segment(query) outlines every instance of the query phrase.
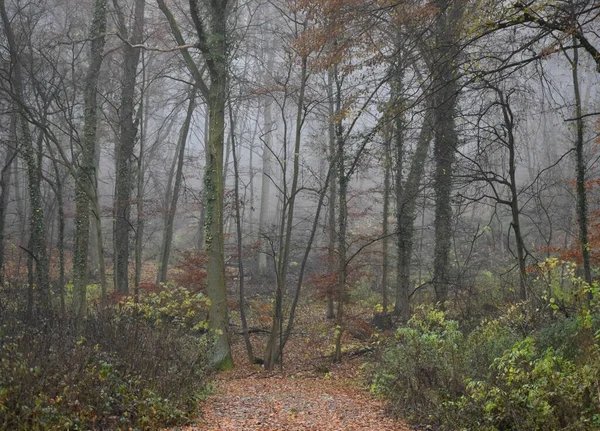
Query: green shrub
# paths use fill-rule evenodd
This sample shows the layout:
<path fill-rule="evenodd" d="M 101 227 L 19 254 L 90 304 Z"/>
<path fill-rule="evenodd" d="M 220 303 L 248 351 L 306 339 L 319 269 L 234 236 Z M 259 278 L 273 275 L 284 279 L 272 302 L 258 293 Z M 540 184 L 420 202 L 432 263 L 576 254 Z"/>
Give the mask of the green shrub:
<path fill-rule="evenodd" d="M 373 375 L 373 390 L 385 396 L 396 414 L 414 422 L 436 424 L 440 429 L 501 431 L 508 430 L 600 430 L 600 333 L 597 329 L 598 314 L 584 308 L 576 317 L 556 319 L 551 325 L 536 331 L 525 307 L 516 306 L 508 308 L 503 316 L 484 321 L 466 336 L 461 332 L 457 323 L 446 319 L 444 313 L 434 310 L 420 309 L 406 327 L 398 330 L 395 342 L 385 349 Z"/>
<path fill-rule="evenodd" d="M 588 430 L 597 429 L 600 425 L 600 402 L 597 398 L 600 387 L 598 383 L 600 368 L 598 358 L 598 349 L 595 349 L 592 360 L 579 366 L 551 348 L 542 351 L 538 350 L 534 339 L 530 337 L 518 342 L 501 356 L 495 360 L 492 366 L 492 376 L 487 380 L 471 380 L 467 386 L 468 395 L 464 396 L 455 405 L 470 429 L 476 429 L 528 431 L 533 430 L 561 430 L 565 429 Z"/>
<path fill-rule="evenodd" d="M 446 320 L 444 313 L 434 309 L 421 308 L 409 322 L 407 327 L 398 329 L 395 345 L 384 351 L 382 361 L 374 375 L 372 387 L 373 391 L 384 395 L 391 401 L 393 410 L 412 420 L 426 420 L 441 424 L 444 414 L 443 405 L 446 401 L 454 399 L 464 392 L 464 382 L 465 358 L 462 351 L 466 342 L 455 321 Z"/>
<path fill-rule="evenodd" d="M 139 304 L 132 306 L 134 300 L 126 299 L 113 311 L 104 311 L 90 316 L 80 326 L 64 321 L 31 325 L 15 319 L 4 319 L 0 332 L 0 429 L 15 430 L 147 430 L 185 423 L 196 413 L 206 382 L 205 356 L 210 347 L 208 337 L 195 327 L 202 321 L 206 310 L 206 301 L 195 297 L 186 302 L 187 295 L 176 289 L 177 294 L 161 295 L 163 309 L 149 314 L 139 311 L 150 301 L 156 301 L 154 297 L 142 297 Z"/>

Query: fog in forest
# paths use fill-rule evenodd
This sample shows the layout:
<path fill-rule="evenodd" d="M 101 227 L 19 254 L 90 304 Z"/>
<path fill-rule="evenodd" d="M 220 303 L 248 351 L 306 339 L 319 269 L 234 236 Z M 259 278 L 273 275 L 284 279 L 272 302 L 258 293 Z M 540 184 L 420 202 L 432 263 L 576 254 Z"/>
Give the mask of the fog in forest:
<path fill-rule="evenodd" d="M 360 356 L 371 367 L 365 379 L 398 419 L 442 429 L 596 429 L 600 422 L 597 373 L 600 369 L 600 243 L 600 2 L 592 0 L 528 1 L 452 0 L 353 1 L 349 0 L 151 0 L 0 0 L 0 354 L 13 358 L 0 365 L 0 429 L 155 429 L 188 421 L 195 414 L 199 389 L 205 390 L 211 372 L 243 364 L 270 371 L 292 369 L 304 338 L 332 365 Z M 81 386 L 106 395 L 120 387 L 121 407 L 88 396 Z M 77 362 L 93 365 L 59 383 L 52 379 Z M 40 375 L 65 394 L 35 386 L 32 375 Z"/>

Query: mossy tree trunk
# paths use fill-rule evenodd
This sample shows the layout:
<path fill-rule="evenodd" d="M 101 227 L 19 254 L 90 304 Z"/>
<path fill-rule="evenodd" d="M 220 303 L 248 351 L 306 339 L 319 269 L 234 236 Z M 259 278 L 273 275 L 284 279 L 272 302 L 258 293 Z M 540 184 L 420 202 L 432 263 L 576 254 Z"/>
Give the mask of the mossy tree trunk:
<path fill-rule="evenodd" d="M 414 155 L 412 156 L 410 169 L 403 187 L 403 192 L 397 202 L 397 229 L 396 234 L 398 250 L 398 261 L 397 268 L 398 272 L 397 289 L 401 293 L 397 295 L 395 307 L 402 321 L 406 322 L 410 317 L 411 262 L 414 234 L 414 221 L 416 217 L 416 208 L 427 156 L 429 150 L 432 133 L 432 123 L 433 113 L 429 108 L 425 114 Z"/>
<path fill-rule="evenodd" d="M 2 169 L 0 173 L 0 286 L 3 286 L 4 279 L 5 237 L 6 217 L 9 201 L 12 170 L 13 162 L 16 158 L 18 154 L 18 145 L 17 130 L 18 116 L 12 114 L 9 127 L 10 137 L 10 141 L 6 148 L 4 161 Z"/>
<path fill-rule="evenodd" d="M 131 218 L 131 202 L 133 187 L 133 175 L 134 171 L 133 158 L 138 126 L 134 120 L 134 114 L 137 72 L 140 56 L 140 48 L 135 46 L 142 42 L 143 35 L 145 0 L 136 0 L 134 10 L 134 19 L 131 25 L 131 29 L 128 29 L 125 16 L 118 0 L 113 0 L 117 18 L 118 29 L 122 37 L 129 40 L 123 43 L 122 78 L 121 99 L 119 109 L 119 133 L 116 151 L 116 168 L 114 214 L 114 282 L 116 291 L 125 293 L 129 291 L 129 276 L 130 232 L 133 225 Z"/>
<path fill-rule="evenodd" d="M 91 45 L 90 56 L 90 64 L 86 77 L 84 93 L 84 123 L 83 136 L 81 144 L 82 152 L 76 179 L 75 200 L 76 205 L 75 224 L 74 255 L 73 269 L 74 273 L 74 313 L 77 319 L 81 319 L 87 314 L 87 304 L 86 291 L 88 283 L 88 252 L 89 246 L 91 201 L 97 202 L 98 196 L 95 163 L 96 150 L 97 112 L 97 94 L 98 80 L 102 63 L 105 43 L 107 4 L 107 0 L 96 0 L 90 34 Z M 95 214 L 98 223 L 101 214 Z"/>
<path fill-rule="evenodd" d="M 18 107 L 19 116 L 20 148 L 27 167 L 28 187 L 30 206 L 30 256 L 35 262 L 35 278 L 39 300 L 40 317 L 50 315 L 50 300 L 49 265 L 45 239 L 45 224 L 42 194 L 40 189 L 41 167 L 32 138 L 27 113 L 23 74 L 17 39 L 12 28 L 12 24 L 7 12 L 4 0 L 0 0 L 0 16 L 2 20 L 12 67 L 12 86 L 15 102 Z"/>
<path fill-rule="evenodd" d="M 590 257 L 590 248 L 588 232 L 588 209 L 587 194 L 585 182 L 586 178 L 586 166 L 584 152 L 584 124 L 582 106 L 579 81 L 579 52 L 577 46 L 577 39 L 573 37 L 572 79 L 575 99 L 576 133 L 575 148 L 576 170 L 577 217 L 579 228 L 579 241 L 581 250 L 583 267 L 583 276 L 585 281 L 591 286 L 592 281 Z"/>
<path fill-rule="evenodd" d="M 458 31 L 457 25 L 461 15 L 461 6 L 457 3 L 447 0 L 438 0 L 436 4 L 440 12 L 436 18 L 433 54 L 434 58 L 432 62 L 431 73 L 433 80 L 433 90 L 436 94 L 434 105 L 434 152 L 435 168 L 434 172 L 435 214 L 434 226 L 435 230 L 434 271 L 433 279 L 436 297 L 436 301 L 442 305 L 447 301 L 451 276 L 450 253 L 453 233 L 452 226 L 453 211 L 451 201 L 453 171 L 458 143 L 458 136 L 455 129 L 455 116 L 459 90 L 457 81 Z"/>

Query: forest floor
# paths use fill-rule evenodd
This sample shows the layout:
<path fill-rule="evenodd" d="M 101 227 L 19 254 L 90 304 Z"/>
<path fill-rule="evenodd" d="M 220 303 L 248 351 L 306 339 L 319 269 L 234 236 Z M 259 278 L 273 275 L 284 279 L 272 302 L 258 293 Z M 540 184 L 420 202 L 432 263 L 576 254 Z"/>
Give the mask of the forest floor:
<path fill-rule="evenodd" d="M 365 372 L 369 359 L 368 341 L 357 340 L 349 332 L 345 338 L 346 353 L 341 364 L 332 364 L 329 358 L 333 321 L 325 319 L 320 306 L 317 313 L 314 304 L 300 310 L 294 332 L 284 352 L 283 366 L 272 372 L 265 371 L 262 366 L 249 363 L 241 335 L 234 335 L 232 350 L 236 366 L 232 370 L 218 374 L 213 381 L 212 392 L 202 406 L 202 415 L 194 425 L 174 430 L 191 431 L 216 431 L 237 430 L 284 431 L 309 430 L 320 431 L 347 430 L 410 431 L 406 425 L 387 416 L 383 402 L 370 394 L 366 382 Z M 252 341 L 257 355 L 262 354 L 266 337 L 253 334 Z"/>

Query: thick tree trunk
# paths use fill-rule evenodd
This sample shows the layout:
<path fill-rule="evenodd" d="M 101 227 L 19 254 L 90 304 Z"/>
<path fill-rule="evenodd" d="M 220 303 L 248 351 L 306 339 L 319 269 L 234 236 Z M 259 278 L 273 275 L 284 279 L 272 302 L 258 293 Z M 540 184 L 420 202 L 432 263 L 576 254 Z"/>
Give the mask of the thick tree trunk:
<path fill-rule="evenodd" d="M 4 282 L 5 239 L 6 216 L 10 197 L 11 181 L 12 170 L 13 162 L 17 156 L 18 152 L 18 148 L 17 127 L 18 119 L 17 115 L 12 115 L 10 122 L 10 142 L 6 149 L 4 165 L 0 174 L 0 261 L 0 287 L 2 287 Z"/>
<path fill-rule="evenodd" d="M 396 246 L 397 250 L 396 271 L 396 282 L 394 314 L 402 317 L 403 321 L 410 313 L 410 308 L 408 290 L 411 280 L 403 278 L 407 276 L 404 270 L 403 265 L 403 254 L 405 251 L 405 238 L 401 236 L 401 228 L 399 224 L 401 216 L 400 212 L 402 207 L 402 202 L 406 191 L 403 186 L 404 151 L 405 153 L 404 140 L 405 127 L 404 120 L 403 107 L 404 95 L 402 94 L 403 88 L 402 80 L 404 75 L 402 59 L 399 53 L 394 72 L 394 82 L 392 94 L 392 99 L 394 102 L 392 114 L 394 115 L 392 137 L 394 144 L 394 169 L 395 183 L 394 187 L 396 206 L 396 218 L 397 222 L 396 231 Z"/>
<path fill-rule="evenodd" d="M 145 0 L 136 0 L 132 32 L 129 43 L 123 43 L 122 86 L 121 101 L 119 109 L 119 139 L 116 151 L 116 170 L 114 216 L 114 239 L 115 245 L 114 268 L 114 280 L 116 292 L 129 292 L 129 278 L 128 274 L 130 245 L 130 232 L 133 224 L 130 218 L 131 210 L 131 196 L 133 188 L 133 156 L 138 126 L 134 121 L 134 112 L 137 71 L 140 55 L 140 48 L 133 47 L 142 42 L 143 32 Z M 123 37 L 127 37 L 127 28 L 124 15 L 118 4 L 118 0 L 112 0 L 117 12 L 119 30 Z"/>
<path fill-rule="evenodd" d="M 207 255 L 207 289 L 208 295 L 211 300 L 209 324 L 216 334 L 216 340 L 213 353 L 213 364 L 219 368 L 230 368 L 233 364 L 229 346 L 227 296 L 224 269 L 223 203 L 224 192 L 223 185 L 223 153 L 224 141 L 226 89 L 226 75 L 224 69 L 222 75 L 213 77 L 208 101 L 209 111 L 209 140 L 206 155 L 206 169 L 204 179 L 205 201 L 206 205 L 205 240 Z"/>
<path fill-rule="evenodd" d="M 433 114 L 432 110 L 427 110 L 419 136 L 416 149 L 412 159 L 410 170 L 403 188 L 403 193 L 397 204 L 397 223 L 398 267 L 397 293 L 395 307 L 402 321 L 406 322 L 410 317 L 410 294 L 411 260 L 412 254 L 417 201 L 432 134 L 432 122 Z"/>
<path fill-rule="evenodd" d="M 39 304 L 41 314 L 46 315 L 50 314 L 49 273 L 49 266 L 45 240 L 45 230 L 43 200 L 40 188 L 41 166 L 37 157 L 26 114 L 23 75 L 17 42 L 6 9 L 4 0 L 0 0 L 0 16 L 2 20 L 13 69 L 12 74 L 12 82 L 15 101 L 19 109 L 19 123 L 20 127 L 21 151 L 27 166 L 28 186 L 30 205 L 30 254 L 35 263 L 36 280 L 40 303 Z"/>
<path fill-rule="evenodd" d="M 442 306 L 447 301 L 449 288 L 451 281 L 450 255 L 452 236 L 452 221 L 453 213 L 451 204 L 452 182 L 453 170 L 458 142 L 458 138 L 455 128 L 455 115 L 458 91 L 458 86 L 456 81 L 457 69 L 457 54 L 458 46 L 455 26 L 460 16 L 460 6 L 448 0 L 438 0 L 437 4 L 440 11 L 436 21 L 436 45 L 433 66 L 431 71 L 433 78 L 433 91 L 435 91 L 434 136 L 434 157 L 435 161 L 434 182 L 434 188 L 436 201 L 435 212 L 435 233 L 434 274 L 433 278 L 436 297 L 436 301 Z"/>
<path fill-rule="evenodd" d="M 84 124 L 82 145 L 82 154 L 76 180 L 76 206 L 74 252 L 74 313 L 77 319 L 81 320 L 87 313 L 87 305 L 86 292 L 88 281 L 88 256 L 90 224 L 90 196 L 97 206 L 98 197 L 95 164 L 97 117 L 97 88 L 105 42 L 107 4 L 107 0 L 96 0 L 92 24 L 90 31 L 91 46 L 90 65 L 87 73 L 84 92 Z M 97 222 L 101 214 L 96 214 Z"/>
<path fill-rule="evenodd" d="M 201 205 L 199 217 L 199 230 L 197 248 L 199 252 L 205 250 L 205 232 L 206 210 L 206 194 L 204 189 L 201 193 Z M 209 151 L 208 150 L 209 134 L 209 115 L 206 111 L 204 121 L 204 132 L 205 152 Z"/>
<path fill-rule="evenodd" d="M 206 209 L 205 232 L 205 245 L 207 256 L 207 292 L 210 299 L 209 324 L 216 338 L 212 351 L 211 363 L 213 367 L 221 369 L 233 367 L 228 334 L 228 320 L 227 297 L 224 269 L 223 204 L 224 193 L 223 184 L 223 157 L 225 126 L 225 106 L 228 94 L 228 43 L 227 24 L 230 6 L 226 0 L 213 0 L 207 10 L 200 13 L 196 0 L 189 0 L 190 13 L 198 38 L 197 45 L 202 52 L 209 76 L 209 86 L 187 49 L 180 51 L 188 69 L 206 100 L 209 120 L 209 137 L 206 147 L 206 165 L 204 179 L 204 195 Z M 180 45 L 186 44 L 174 16 L 167 6 L 164 0 L 157 0 L 158 5 L 168 21 L 174 37 Z M 210 26 L 206 24 L 207 14 Z"/>

